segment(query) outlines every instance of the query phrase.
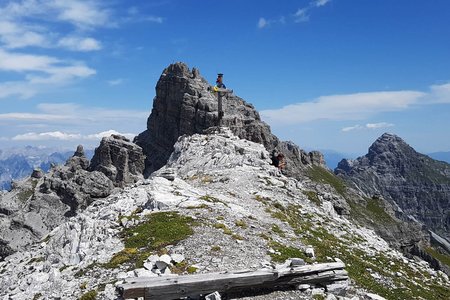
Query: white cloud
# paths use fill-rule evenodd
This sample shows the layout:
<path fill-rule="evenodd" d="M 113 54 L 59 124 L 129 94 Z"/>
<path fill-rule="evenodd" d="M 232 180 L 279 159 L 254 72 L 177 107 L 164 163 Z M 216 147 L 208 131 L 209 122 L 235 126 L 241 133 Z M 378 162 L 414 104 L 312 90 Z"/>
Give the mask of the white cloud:
<path fill-rule="evenodd" d="M 356 125 L 342 128 L 341 131 L 346 132 L 357 130 L 367 129 L 371 130 L 387 128 L 395 126 L 394 124 L 385 122 L 382 122 L 378 123 L 368 123 L 364 125 Z"/>
<path fill-rule="evenodd" d="M 93 38 L 87 37 L 89 38 L 73 36 L 69 36 L 63 38 L 58 41 L 58 45 L 61 47 L 66 48 L 73 51 L 79 51 L 86 52 L 91 51 L 100 50 L 102 47 L 101 43 L 97 40 Z"/>
<path fill-rule="evenodd" d="M 258 22 L 257 27 L 261 29 L 267 27 L 269 25 L 266 19 L 262 17 L 261 17 Z"/>
<path fill-rule="evenodd" d="M 394 124 L 385 122 L 382 122 L 378 123 L 370 123 L 366 124 L 366 128 L 371 129 L 376 129 L 392 127 L 394 126 Z"/>
<path fill-rule="evenodd" d="M 332 0 L 317 0 L 314 2 L 315 6 L 320 7 L 325 5 L 331 1 Z"/>
<path fill-rule="evenodd" d="M 305 8 L 298 9 L 296 13 L 294 14 L 295 18 L 295 22 L 305 22 L 309 21 L 309 14 L 308 16 L 309 7 Z"/>
<path fill-rule="evenodd" d="M 16 141 L 35 141 L 58 140 L 63 141 L 86 140 L 99 140 L 105 137 L 109 136 L 113 134 L 119 135 L 123 135 L 129 139 L 133 139 L 136 135 L 132 133 L 121 133 L 114 130 L 110 130 L 97 133 L 85 135 L 78 133 L 70 133 L 58 131 L 46 132 L 38 133 L 34 132 L 30 132 L 22 134 L 17 135 L 11 138 L 11 140 Z"/>
<path fill-rule="evenodd" d="M 131 140 L 136 136 L 136 134 L 130 133 L 121 133 L 114 130 L 107 130 L 109 131 L 98 132 L 100 133 L 86 135 L 84 138 L 86 139 L 95 140 L 99 140 L 105 137 L 111 136 L 112 134 L 125 136 L 127 138 Z"/>
<path fill-rule="evenodd" d="M 0 41 L 6 46 L 4 47 L 12 49 L 15 48 L 21 48 L 30 46 L 47 47 L 49 44 L 48 38 L 43 34 L 38 32 L 33 28 L 19 24 L 9 21 L 0 19 Z"/>
<path fill-rule="evenodd" d="M 294 124 L 314 121 L 319 120 L 356 120 L 363 119 L 381 112 L 385 112 L 403 110 L 420 101 L 426 94 L 421 92 L 413 91 L 395 91 L 391 92 L 382 92 L 360 93 L 344 95 L 339 95 L 323 96 L 308 102 L 299 103 L 283 107 L 279 109 L 261 111 L 261 115 L 271 123 L 284 124 Z"/>
<path fill-rule="evenodd" d="M 74 79 L 89 77 L 97 72 L 81 63 L 64 61 L 53 57 L 42 55 L 34 55 L 19 53 L 13 53 L 0 49 L 0 71 L 5 71 L 21 73 L 25 73 L 25 77 L 23 81 L 13 81 L 0 83 L 0 99 L 14 95 L 18 95 L 24 98 L 28 98 L 34 96 L 35 94 L 48 88 L 48 85 L 65 84 Z"/>
<path fill-rule="evenodd" d="M 141 19 L 144 21 L 145 21 L 157 23 L 162 24 L 164 20 L 162 17 L 154 16 L 148 16 Z"/>
<path fill-rule="evenodd" d="M 111 26 L 115 24 L 110 20 L 111 11 L 101 6 L 99 1 L 82 1 L 72 0 L 60 1 L 57 0 L 47 3 L 48 7 L 56 11 L 58 20 L 66 21 L 82 29 L 87 29 L 102 26 Z"/>
<path fill-rule="evenodd" d="M 110 80 L 106 82 L 111 86 L 114 86 L 122 84 L 124 80 L 121 78 L 117 78 L 119 79 Z"/>
<path fill-rule="evenodd" d="M 119 122 L 134 120 L 145 120 L 148 116 L 149 112 L 138 111 L 134 110 L 108 109 L 97 107 L 85 107 L 72 103 L 42 103 L 37 106 L 38 113 L 20 113 L 16 112 L 12 113 L 6 113 L 0 114 L 0 120 L 15 122 L 37 122 L 35 121 L 57 124 L 78 124 L 83 123 L 89 126 L 92 126 L 89 124 L 106 124 L 109 122 Z"/>
<path fill-rule="evenodd" d="M 72 140 L 76 140 L 81 139 L 82 136 L 80 134 L 76 134 L 66 133 L 58 131 L 53 131 L 55 132 L 47 132 L 39 133 L 31 132 L 14 136 L 11 140 L 18 141 L 32 141 L 53 140 L 65 140 L 63 141 Z"/>
<path fill-rule="evenodd" d="M 430 88 L 432 97 L 431 98 L 431 102 L 436 103 L 450 103 L 450 83 L 445 83 L 447 84 L 437 85 L 432 85 Z"/>

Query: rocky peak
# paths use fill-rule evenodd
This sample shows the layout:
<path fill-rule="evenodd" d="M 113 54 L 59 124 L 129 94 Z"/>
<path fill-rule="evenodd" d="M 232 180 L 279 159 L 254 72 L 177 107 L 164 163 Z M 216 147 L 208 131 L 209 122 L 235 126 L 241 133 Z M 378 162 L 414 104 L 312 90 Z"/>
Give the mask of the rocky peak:
<path fill-rule="evenodd" d="M 403 140 L 396 135 L 385 133 L 371 145 L 367 154 L 353 161 L 342 160 L 334 172 L 354 185 L 358 189 L 363 191 L 369 196 L 376 196 L 380 195 L 391 205 L 397 209 L 397 213 L 403 216 L 405 220 L 417 220 L 445 237 L 449 239 L 450 217 L 447 213 L 450 208 L 450 165 L 442 162 L 436 161 L 427 156 L 417 152 Z"/>
<path fill-rule="evenodd" d="M 200 74 L 200 70 L 193 68 L 192 72 L 186 64 L 179 62 L 168 66 L 163 72 L 156 86 L 156 95 L 153 102 L 153 108 L 147 122 L 147 130 L 138 135 L 134 141 L 142 148 L 146 157 L 145 176 L 165 165 L 173 150 L 173 146 L 180 136 L 202 133 L 207 129 L 218 125 L 218 106 L 217 95 L 211 90 L 211 86 Z M 290 171 L 293 176 L 298 168 L 305 165 L 323 161 L 323 156 L 319 153 L 308 154 L 295 146 L 285 144 L 272 134 L 268 125 L 262 121 L 254 106 L 232 93 L 223 97 L 224 116 L 221 125 L 229 128 L 238 137 L 262 144 L 270 151 L 276 149 L 286 154 Z"/>
<path fill-rule="evenodd" d="M 106 175 L 116 186 L 123 186 L 124 184 L 133 183 L 142 178 L 142 174 L 144 169 L 144 156 L 141 147 L 131 142 L 126 137 L 119 135 L 111 135 L 111 136 L 103 138 L 100 144 L 97 148 L 89 166 L 89 171 L 99 171 Z"/>

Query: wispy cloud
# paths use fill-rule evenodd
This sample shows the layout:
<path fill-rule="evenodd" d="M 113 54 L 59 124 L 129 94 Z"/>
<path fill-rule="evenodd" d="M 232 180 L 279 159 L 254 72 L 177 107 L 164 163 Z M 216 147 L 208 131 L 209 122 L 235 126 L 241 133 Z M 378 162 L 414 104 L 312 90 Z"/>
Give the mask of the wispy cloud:
<path fill-rule="evenodd" d="M 17 95 L 23 98 L 28 98 L 34 95 L 38 92 L 46 88 L 45 85 L 63 84 L 67 83 L 74 79 L 89 77 L 97 72 L 93 69 L 85 66 L 83 62 L 64 61 L 54 57 L 42 55 L 35 55 L 20 53 L 13 53 L 0 49 L 0 71 L 15 72 L 19 74 L 25 74 L 23 81 L 13 81 L 0 83 L 0 98 L 8 97 L 13 95 Z"/>
<path fill-rule="evenodd" d="M 370 130 L 380 129 L 387 128 L 395 126 L 394 124 L 385 122 L 382 122 L 378 123 L 368 123 L 364 125 L 360 125 L 358 124 L 353 126 L 347 127 L 342 128 L 341 131 L 346 132 L 357 130 L 369 129 Z"/>
<path fill-rule="evenodd" d="M 101 42 L 93 38 L 87 37 L 70 36 L 66 36 L 58 41 L 58 46 L 74 51 L 80 51 L 84 52 L 100 50 L 102 47 Z"/>
<path fill-rule="evenodd" d="M 414 91 L 396 91 L 392 92 L 382 92 L 360 93 L 344 95 L 339 95 L 323 96 L 309 102 L 305 102 L 289 105 L 279 109 L 261 111 L 261 113 L 270 123 L 291 124 L 301 123 L 319 120 L 357 120 L 366 118 L 380 112 L 396 111 L 404 109 L 418 102 L 420 98 L 425 97 L 425 93 Z"/>
<path fill-rule="evenodd" d="M 140 10 L 135 6 L 131 6 L 127 11 L 127 16 L 124 17 L 120 20 L 124 23 L 132 23 L 149 22 L 161 24 L 164 22 L 164 18 L 159 16 L 142 14 Z"/>
<path fill-rule="evenodd" d="M 3 137 L 13 141 L 42 141 L 46 140 L 51 141 L 58 142 L 82 140 L 93 145 L 90 141 L 95 141 L 104 136 L 108 136 L 111 134 L 120 134 L 130 138 L 134 137 L 134 132 L 140 132 L 144 130 L 144 125 L 149 114 L 148 111 L 120 109 L 112 109 L 97 107 L 82 106 L 74 103 L 41 103 L 36 108 L 36 113 L 12 112 L 0 113 L 0 131 Z M 94 127 L 97 132 L 92 132 Z"/>
<path fill-rule="evenodd" d="M 321 120 L 332 120 L 336 121 L 353 120 L 362 120 L 384 112 L 392 112 L 405 110 L 415 105 L 429 105 L 439 103 L 450 103 L 450 83 L 439 85 L 432 85 L 429 90 L 425 92 L 419 91 L 388 91 L 361 93 L 338 95 L 322 96 L 310 101 L 293 104 L 278 109 L 266 110 L 262 111 L 261 114 L 270 124 L 296 124 Z"/>
<path fill-rule="evenodd" d="M 106 82 L 111 86 L 116 86 L 122 84 L 124 80 L 121 78 L 117 78 L 119 79 L 110 80 Z"/>
<path fill-rule="evenodd" d="M 110 130 L 97 133 L 84 135 L 79 133 L 71 133 L 58 131 L 35 133 L 37 132 L 30 132 L 22 134 L 17 135 L 11 138 L 11 140 L 16 141 L 45 141 L 49 140 L 70 141 L 93 140 L 99 140 L 110 135 L 115 134 L 121 135 L 126 137 L 129 139 L 133 139 L 136 134 L 130 133 L 121 133 L 114 130 Z"/>
<path fill-rule="evenodd" d="M 267 28 L 273 25 L 278 24 L 285 24 L 286 22 L 286 18 L 283 16 L 280 17 L 275 19 L 267 19 L 263 17 L 262 17 L 258 20 L 257 27 L 260 29 Z"/>
<path fill-rule="evenodd" d="M 305 22 L 309 21 L 311 11 L 324 6 L 330 2 L 332 1 L 330 0 L 316 0 L 309 3 L 308 6 L 304 7 L 298 9 L 294 15 L 295 21 L 295 22 L 299 23 L 300 22 Z"/>
<path fill-rule="evenodd" d="M 317 9 L 326 5 L 332 1 L 330 0 L 316 0 L 309 2 L 307 6 L 296 9 L 298 10 L 294 14 L 290 14 L 288 17 L 284 16 L 277 18 L 272 18 L 260 17 L 257 23 L 257 28 L 262 29 L 270 27 L 271 25 L 280 24 L 286 24 L 286 22 L 293 22 L 295 23 L 306 22 L 310 20 L 310 15 L 313 10 Z"/>

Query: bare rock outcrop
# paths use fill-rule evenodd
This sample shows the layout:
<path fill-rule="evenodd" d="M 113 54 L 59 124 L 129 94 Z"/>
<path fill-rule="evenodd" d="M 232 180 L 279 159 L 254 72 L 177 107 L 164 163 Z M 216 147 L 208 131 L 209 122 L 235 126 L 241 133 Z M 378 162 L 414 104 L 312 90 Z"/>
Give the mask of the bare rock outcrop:
<path fill-rule="evenodd" d="M 211 91 L 211 86 L 200 74 L 198 68 L 190 70 L 185 63 L 175 63 L 166 68 L 163 72 L 156 86 L 156 95 L 154 99 L 152 112 L 147 121 L 147 129 L 135 138 L 134 142 L 141 146 L 146 156 L 145 169 L 146 176 L 163 166 L 167 161 L 173 150 L 173 146 L 180 136 L 202 133 L 207 129 L 218 125 L 218 107 L 217 94 Z M 275 149 L 285 154 L 288 162 L 286 171 L 288 175 L 296 176 L 305 165 L 316 164 L 323 164 L 323 156 L 317 152 L 307 153 L 302 150 L 292 143 L 281 142 L 276 136 L 272 134 L 269 126 L 262 121 L 254 106 L 246 102 L 241 98 L 231 93 L 223 98 L 224 115 L 221 125 L 230 128 L 233 133 L 239 137 L 258 143 L 263 144 L 268 151 Z"/>
<path fill-rule="evenodd" d="M 118 135 L 111 135 L 111 136 L 103 138 L 98 148 L 96 148 L 94 156 L 91 161 L 89 168 L 92 171 L 98 171 L 104 174 L 117 186 L 122 186 L 126 184 L 133 183 L 142 178 L 142 176 L 144 169 L 144 162 L 145 158 L 141 147 L 131 142 L 125 137 Z"/>
<path fill-rule="evenodd" d="M 114 186 L 111 180 L 105 175 L 98 171 L 88 171 L 89 161 L 85 156 L 82 146 L 78 146 L 77 150 L 72 157 L 68 159 L 65 165 L 53 167 L 49 173 L 30 177 L 24 180 L 15 182 L 10 192 L 0 194 L 0 258 L 12 253 L 40 240 L 53 229 L 71 216 L 76 215 L 77 211 L 85 208 L 97 199 L 109 196 L 113 190 Z"/>

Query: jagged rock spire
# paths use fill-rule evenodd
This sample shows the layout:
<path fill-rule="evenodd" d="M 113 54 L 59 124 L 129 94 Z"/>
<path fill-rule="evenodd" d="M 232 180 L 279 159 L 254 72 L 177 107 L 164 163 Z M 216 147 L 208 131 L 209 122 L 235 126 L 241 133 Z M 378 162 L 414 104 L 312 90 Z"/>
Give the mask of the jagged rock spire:
<path fill-rule="evenodd" d="M 135 142 L 142 147 L 147 158 L 145 173 L 147 175 L 163 166 L 166 162 L 173 150 L 173 146 L 179 137 L 183 135 L 191 135 L 197 133 L 203 133 L 206 129 L 217 125 L 217 114 L 218 110 L 217 97 L 211 90 L 211 85 L 200 75 L 200 71 L 195 68 L 191 71 L 186 64 L 179 62 L 167 67 L 163 72 L 156 86 L 156 95 L 153 102 L 153 108 L 147 122 L 147 130 L 136 137 Z M 224 114 L 222 125 L 231 129 L 234 134 L 242 138 L 262 144 L 270 151 L 277 149 L 285 154 L 289 163 L 287 171 L 294 175 L 304 164 L 323 163 L 323 156 L 319 153 L 308 154 L 291 143 L 283 143 L 276 136 L 272 134 L 268 125 L 262 121 L 259 114 L 253 106 L 234 94 L 230 94 L 224 100 Z"/>

